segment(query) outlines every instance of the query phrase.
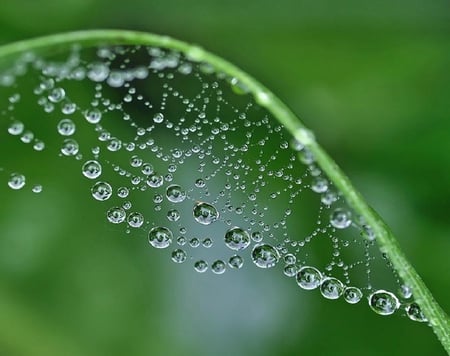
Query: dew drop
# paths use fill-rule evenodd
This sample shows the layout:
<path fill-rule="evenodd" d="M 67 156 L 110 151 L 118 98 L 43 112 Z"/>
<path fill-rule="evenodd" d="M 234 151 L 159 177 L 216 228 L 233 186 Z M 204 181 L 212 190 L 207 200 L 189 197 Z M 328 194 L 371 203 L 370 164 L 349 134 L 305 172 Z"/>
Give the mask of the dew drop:
<path fill-rule="evenodd" d="M 230 257 L 228 263 L 229 266 L 234 269 L 238 269 L 242 268 L 244 262 L 242 257 L 238 255 L 234 255 Z"/>
<path fill-rule="evenodd" d="M 149 231 L 148 238 L 149 243 L 154 247 L 159 249 L 166 248 L 171 244 L 173 235 L 170 229 L 163 227 L 154 227 Z"/>
<path fill-rule="evenodd" d="M 25 186 L 26 180 L 25 176 L 21 174 L 16 173 L 12 173 L 8 181 L 8 186 L 12 189 L 17 190 L 21 189 Z"/>
<path fill-rule="evenodd" d="M 242 250 L 246 248 L 250 245 L 250 237 L 247 231 L 246 231 L 239 227 L 234 227 L 230 229 L 225 233 L 225 243 L 227 247 L 233 250 L 237 251 Z"/>
<path fill-rule="evenodd" d="M 126 213 L 124 209 L 120 207 L 113 207 L 107 211 L 107 220 L 112 223 L 115 224 L 119 224 L 125 221 L 126 217 Z"/>
<path fill-rule="evenodd" d="M 297 284 L 302 288 L 306 290 L 312 290 L 318 288 L 321 282 L 322 278 L 321 272 L 314 267 L 307 266 L 303 266 L 305 267 L 300 268 L 296 276 Z"/>
<path fill-rule="evenodd" d="M 347 302 L 351 304 L 355 304 L 359 302 L 362 298 L 363 294 L 361 290 L 359 288 L 353 287 L 346 287 L 343 293 L 344 298 L 346 301 Z"/>
<path fill-rule="evenodd" d="M 259 244 L 254 247 L 252 251 L 252 260 L 255 264 L 257 266 L 261 268 L 271 268 L 275 266 L 279 259 L 279 254 L 277 250 L 273 246 L 266 244 Z"/>
<path fill-rule="evenodd" d="M 23 123 L 19 121 L 14 121 L 9 125 L 8 129 L 8 133 L 12 135 L 21 135 L 23 132 L 25 127 Z"/>
<path fill-rule="evenodd" d="M 405 309 L 407 315 L 411 320 L 421 322 L 425 322 L 429 321 L 427 319 L 422 312 L 420 307 L 417 303 L 413 302 L 413 303 L 408 304 Z"/>
<path fill-rule="evenodd" d="M 37 193 L 41 193 L 43 189 L 42 185 L 37 184 L 39 185 L 34 185 L 32 188 L 32 192 Z"/>
<path fill-rule="evenodd" d="M 109 183 L 100 181 L 96 183 L 92 186 L 91 191 L 93 198 L 99 201 L 104 201 L 110 198 L 112 194 L 112 188 L 110 184 Z"/>
<path fill-rule="evenodd" d="M 56 103 L 57 103 L 63 100 L 65 96 L 65 90 L 62 88 L 55 88 L 54 87 L 48 96 L 48 98 L 51 102 Z"/>
<path fill-rule="evenodd" d="M 60 135 L 65 136 L 70 136 L 74 134 L 76 130 L 76 127 L 73 121 L 69 119 L 63 119 L 58 123 L 57 128 L 57 130 Z"/>
<path fill-rule="evenodd" d="M 219 213 L 216 208 L 212 205 L 205 202 L 198 202 L 194 205 L 193 210 L 193 215 L 195 220 L 199 223 L 204 225 L 208 225 L 216 221 L 219 217 Z"/>
<path fill-rule="evenodd" d="M 162 123 L 164 120 L 164 115 L 161 113 L 156 113 L 153 117 L 153 121 L 156 123 Z"/>
<path fill-rule="evenodd" d="M 283 270 L 284 275 L 288 277 L 294 277 L 296 275 L 297 271 L 298 270 L 296 265 L 294 264 L 289 264 L 285 266 Z"/>
<path fill-rule="evenodd" d="M 344 290 L 344 286 L 342 282 L 335 278 L 333 278 L 329 277 L 331 278 L 326 278 L 322 280 L 320 287 L 320 291 L 322 295 L 323 296 L 328 299 L 338 299 L 342 294 Z"/>
<path fill-rule="evenodd" d="M 172 261 L 176 263 L 182 263 L 186 260 L 187 256 L 186 252 L 184 250 L 180 249 L 177 249 L 172 252 L 171 257 Z"/>
<path fill-rule="evenodd" d="M 167 219 L 170 221 L 176 222 L 177 221 L 180 219 L 180 215 L 179 211 L 175 209 L 172 209 L 168 211 L 167 215 Z"/>
<path fill-rule="evenodd" d="M 226 263 L 221 260 L 217 260 L 212 263 L 211 268 L 212 272 L 216 274 L 223 274 L 226 270 Z"/>
<path fill-rule="evenodd" d="M 125 198 L 127 197 L 129 193 L 129 189 L 126 187 L 119 187 L 117 191 L 117 196 L 121 198 Z"/>
<path fill-rule="evenodd" d="M 373 311 L 374 311 L 378 314 L 383 315 L 390 315 L 394 313 L 398 309 L 400 305 L 398 298 L 392 293 L 384 290 L 379 290 L 369 295 L 369 305 Z"/>
<path fill-rule="evenodd" d="M 323 193 L 327 191 L 328 189 L 328 182 L 325 178 L 317 177 L 313 182 L 311 186 L 311 188 L 314 192 L 319 193 Z"/>
<path fill-rule="evenodd" d="M 194 267 L 195 271 L 200 272 L 198 273 L 203 273 L 207 271 L 208 267 L 208 263 L 206 261 L 202 260 L 199 260 L 194 263 Z"/>
<path fill-rule="evenodd" d="M 86 178 L 90 179 L 94 179 L 98 178 L 101 174 L 102 172 L 102 168 L 99 162 L 94 160 L 89 160 L 84 163 L 82 167 L 82 173 Z"/>
<path fill-rule="evenodd" d="M 177 203 L 184 201 L 186 197 L 186 192 L 178 185 L 171 185 L 167 187 L 166 194 L 167 198 L 170 202 Z"/>
<path fill-rule="evenodd" d="M 144 218 L 142 214 L 138 212 L 133 212 L 128 215 L 127 221 L 129 226 L 134 228 L 138 228 L 142 226 L 144 222 Z"/>
<path fill-rule="evenodd" d="M 88 122 L 92 124 L 96 124 L 99 123 L 102 117 L 102 114 L 100 110 L 98 109 L 94 109 L 90 110 L 85 113 L 85 117 Z"/>
<path fill-rule="evenodd" d="M 163 176 L 155 174 L 154 174 L 150 176 L 149 176 L 146 181 L 147 185 L 153 188 L 157 188 L 162 186 L 164 182 L 164 180 Z"/>
<path fill-rule="evenodd" d="M 337 209 L 331 214 L 330 219 L 330 221 L 332 226 L 338 229 L 344 229 L 350 226 L 352 222 L 350 215 L 350 213 L 342 209 Z"/>
<path fill-rule="evenodd" d="M 79 150 L 79 147 L 78 142 L 72 139 L 67 139 L 63 141 L 63 144 L 61 148 L 61 153 L 66 156 L 73 156 L 77 154 Z"/>

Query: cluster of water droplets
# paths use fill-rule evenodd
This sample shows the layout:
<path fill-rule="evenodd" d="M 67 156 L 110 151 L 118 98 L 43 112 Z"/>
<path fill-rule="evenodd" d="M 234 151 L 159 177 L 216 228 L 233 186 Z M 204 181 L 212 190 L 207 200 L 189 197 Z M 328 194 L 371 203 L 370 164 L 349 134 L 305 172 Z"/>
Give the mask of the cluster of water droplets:
<path fill-rule="evenodd" d="M 342 298 L 350 304 L 359 303 L 365 296 L 374 312 L 383 315 L 392 314 L 402 307 L 411 320 L 426 321 L 411 294 L 376 288 L 372 269 L 385 268 L 392 276 L 392 288 L 405 289 L 385 255 L 381 255 L 375 245 L 375 235 L 365 221 L 351 210 L 332 183 L 315 163 L 315 158 L 303 143 L 290 139 L 284 128 L 257 104 L 271 100 L 268 93 L 258 93 L 254 99 L 238 80 L 217 72 L 208 64 L 194 61 L 177 52 L 151 47 L 97 48 L 95 53 L 74 49 L 66 59 L 48 61 L 27 53 L 12 67 L 0 73 L 0 89 L 10 93 L 1 108 L 1 120 L 7 123 L 6 133 L 31 147 L 36 152 L 51 150 L 63 159 L 74 159 L 80 176 L 89 183 L 92 200 L 105 205 L 105 220 L 116 226 L 124 226 L 124 233 L 135 236 L 144 235 L 151 248 L 169 251 L 168 258 L 178 264 L 188 265 L 199 273 L 223 274 L 228 270 L 239 270 L 246 264 L 263 269 L 280 268 L 285 276 L 293 278 L 302 290 L 319 290 L 323 297 L 332 300 Z M 32 104 L 47 115 L 56 135 L 47 146 L 15 111 L 23 95 L 20 82 L 27 73 L 34 73 L 36 80 L 32 93 L 25 95 Z M 8 173 L 7 185 L 14 190 L 22 189 L 27 183 L 26 175 L 3 168 L 0 173 Z M 39 193 L 43 186 L 36 184 L 31 190 Z M 82 91 L 84 99 L 77 97 Z"/>

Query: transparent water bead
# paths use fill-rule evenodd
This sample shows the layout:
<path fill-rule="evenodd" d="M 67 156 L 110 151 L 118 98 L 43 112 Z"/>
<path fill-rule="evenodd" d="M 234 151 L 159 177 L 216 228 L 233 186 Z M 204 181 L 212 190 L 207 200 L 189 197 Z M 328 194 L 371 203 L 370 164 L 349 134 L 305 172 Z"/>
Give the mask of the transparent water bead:
<path fill-rule="evenodd" d="M 128 215 L 127 221 L 129 226 L 134 228 L 138 228 L 142 226 L 144 222 L 144 218 L 142 214 L 138 212 L 133 212 Z"/>
<path fill-rule="evenodd" d="M 153 121 L 156 123 L 162 123 L 164 120 L 164 115 L 161 113 L 156 113 L 153 117 Z"/>
<path fill-rule="evenodd" d="M 175 222 L 179 220 L 181 216 L 178 210 L 174 209 L 172 209 L 167 212 L 167 218 L 170 222 L 171 221 Z"/>
<path fill-rule="evenodd" d="M 112 188 L 110 184 L 106 182 L 101 181 L 94 184 L 91 189 L 91 193 L 94 199 L 95 199 L 99 201 L 103 201 L 107 200 L 111 197 L 112 193 Z"/>
<path fill-rule="evenodd" d="M 163 176 L 156 174 L 152 174 L 154 175 L 149 176 L 146 181 L 147 185 L 153 188 L 157 188 L 163 185 L 164 181 L 164 180 Z"/>
<path fill-rule="evenodd" d="M 221 260 L 217 260 L 212 263 L 211 268 L 212 272 L 216 274 L 223 274 L 226 270 L 226 263 Z"/>
<path fill-rule="evenodd" d="M 177 249 L 172 252 L 171 257 L 172 261 L 179 264 L 184 262 L 187 258 L 187 255 L 185 251 L 181 249 Z"/>
<path fill-rule="evenodd" d="M 54 102 L 52 103 L 57 103 L 63 100 L 65 96 L 65 90 L 62 88 L 55 88 L 54 87 L 48 96 L 49 101 Z"/>
<path fill-rule="evenodd" d="M 298 285 L 302 288 L 306 290 L 312 290 L 317 288 L 321 285 L 322 276 L 319 270 L 318 271 L 315 267 L 305 266 L 301 268 L 300 269 L 296 276 L 296 280 Z"/>
<path fill-rule="evenodd" d="M 148 238 L 149 243 L 154 247 L 159 249 L 166 248 L 171 244 L 173 236 L 171 230 L 165 227 L 161 227 L 157 226 L 159 227 L 154 227 L 149 231 Z"/>
<path fill-rule="evenodd" d="M 408 304 L 405 309 L 407 315 L 411 320 L 421 322 L 425 322 L 429 321 L 427 319 L 422 312 L 420 307 L 417 303 L 413 302 L 413 303 Z"/>
<path fill-rule="evenodd" d="M 92 124 L 96 124 L 99 123 L 102 117 L 102 112 L 98 109 L 91 109 L 93 110 L 86 111 L 85 114 L 85 118 L 88 122 Z"/>
<path fill-rule="evenodd" d="M 101 175 L 102 171 L 102 167 L 100 163 L 98 161 L 94 160 L 89 160 L 84 163 L 82 167 L 82 173 L 86 178 L 91 179 L 95 179 L 99 177 Z"/>
<path fill-rule="evenodd" d="M 374 311 L 378 314 L 383 315 L 390 315 L 394 313 L 398 309 L 400 305 L 398 298 L 392 293 L 384 290 L 379 290 L 369 295 L 369 305 L 373 311 Z"/>
<path fill-rule="evenodd" d="M 62 119 L 57 125 L 57 130 L 60 135 L 65 136 L 70 136 L 74 134 L 76 130 L 76 126 L 72 120 L 68 119 Z"/>
<path fill-rule="evenodd" d="M 124 209 L 120 207 L 113 207 L 107 211 L 107 220 L 112 223 L 115 224 L 119 224 L 125 221 L 126 217 L 126 213 Z"/>
<path fill-rule="evenodd" d="M 25 127 L 23 123 L 19 121 L 14 121 L 9 125 L 8 129 L 8 133 L 12 135 L 21 135 L 23 132 Z"/>
<path fill-rule="evenodd" d="M 338 229 L 344 229 L 350 226 L 352 222 L 350 212 L 346 211 L 342 209 L 338 209 L 334 210 L 330 217 L 330 222 L 332 226 Z"/>
<path fill-rule="evenodd" d="M 247 231 L 246 231 L 239 227 L 234 227 L 230 229 L 225 233 L 225 243 L 227 247 L 233 250 L 237 251 L 242 250 L 246 248 L 250 245 L 250 236 Z"/>
<path fill-rule="evenodd" d="M 328 299 L 338 299 L 342 294 L 344 290 L 344 286 L 342 282 L 335 278 L 329 277 L 324 279 L 323 279 L 320 286 L 320 291 L 323 297 L 327 298 Z"/>
<path fill-rule="evenodd" d="M 359 302 L 362 298 L 363 294 L 361 290 L 359 288 L 353 287 L 348 287 L 344 290 L 343 295 L 345 300 L 350 304 L 355 304 Z"/>
<path fill-rule="evenodd" d="M 204 202 L 196 202 L 193 208 L 193 215 L 195 220 L 199 223 L 203 225 L 208 225 L 216 221 L 219 217 L 219 213 L 216 208 L 212 205 L 208 203 Z"/>
<path fill-rule="evenodd" d="M 177 203 L 184 201 L 186 197 L 186 192 L 180 187 L 182 186 L 176 185 L 174 184 L 167 187 L 166 194 L 167 198 L 170 202 Z"/>
<path fill-rule="evenodd" d="M 231 268 L 238 269 L 242 268 L 244 262 L 242 257 L 238 255 L 234 255 L 229 258 L 228 264 Z"/>
<path fill-rule="evenodd" d="M 41 193 L 43 189 L 42 185 L 38 184 L 39 185 L 34 185 L 32 188 L 32 192 L 37 193 Z"/>
<path fill-rule="evenodd" d="M 8 181 L 8 186 L 12 189 L 17 190 L 21 189 L 25 186 L 26 182 L 26 179 L 24 175 L 16 173 L 12 173 Z"/>
<path fill-rule="evenodd" d="M 78 152 L 79 151 L 79 147 L 78 142 L 73 139 L 66 139 L 65 141 L 64 139 L 61 149 L 61 153 L 66 156 L 75 156 Z"/>
<path fill-rule="evenodd" d="M 263 268 L 270 268 L 274 267 L 277 263 L 280 257 L 278 251 L 272 246 L 268 244 L 258 244 L 253 248 L 252 253 L 252 260 L 254 264 L 258 267 Z"/>
<path fill-rule="evenodd" d="M 200 272 L 198 273 L 203 273 L 207 271 L 208 267 L 208 263 L 206 261 L 202 260 L 199 260 L 194 263 L 194 267 L 195 271 Z"/>
<path fill-rule="evenodd" d="M 296 265 L 294 264 L 289 264 L 285 266 L 283 270 L 284 275 L 288 277 L 294 277 L 296 274 L 298 269 Z"/>

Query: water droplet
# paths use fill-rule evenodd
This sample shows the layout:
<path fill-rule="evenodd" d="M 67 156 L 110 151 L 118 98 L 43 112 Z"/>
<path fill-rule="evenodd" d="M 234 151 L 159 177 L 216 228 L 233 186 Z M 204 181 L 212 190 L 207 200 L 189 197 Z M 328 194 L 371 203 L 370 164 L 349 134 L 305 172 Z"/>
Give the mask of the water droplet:
<path fill-rule="evenodd" d="M 85 117 L 88 122 L 92 124 L 96 124 L 99 123 L 102 117 L 102 114 L 100 110 L 98 109 L 94 109 L 90 110 L 85 113 Z"/>
<path fill-rule="evenodd" d="M 69 119 L 63 119 L 58 123 L 57 128 L 57 130 L 60 135 L 65 136 L 70 136 L 74 134 L 76 130 L 76 127 L 73 121 Z"/>
<path fill-rule="evenodd" d="M 18 190 L 24 187 L 26 182 L 26 179 L 24 175 L 16 173 L 12 173 L 8 181 L 8 185 L 11 189 Z"/>
<path fill-rule="evenodd" d="M 219 217 L 219 213 L 214 206 L 205 202 L 198 202 L 194 205 L 193 210 L 193 215 L 195 220 L 199 223 L 204 225 L 208 225 L 216 221 Z"/>
<path fill-rule="evenodd" d="M 320 291 L 323 296 L 328 299 L 338 299 L 342 294 L 344 290 L 344 286 L 342 282 L 335 278 L 330 277 L 323 279 L 320 286 Z"/>
<path fill-rule="evenodd" d="M 323 193 L 327 191 L 328 189 L 328 182 L 325 178 L 317 177 L 312 183 L 311 188 L 314 192 L 319 193 Z"/>
<path fill-rule="evenodd" d="M 401 285 L 399 289 L 399 293 L 402 298 L 407 299 L 411 298 L 412 296 L 412 291 L 410 287 L 406 285 Z"/>
<path fill-rule="evenodd" d="M 79 150 L 79 147 L 78 142 L 72 139 L 67 139 L 63 141 L 63 144 L 61 148 L 61 153 L 66 156 L 73 156 L 77 154 Z"/>
<path fill-rule="evenodd" d="M 154 174 L 150 176 L 149 176 L 146 181 L 147 185 L 153 188 L 157 188 L 163 185 L 164 181 L 164 180 L 163 176 L 155 174 Z"/>
<path fill-rule="evenodd" d="M 144 222 L 144 218 L 142 214 L 138 212 L 133 212 L 128 215 L 127 221 L 129 226 L 131 227 L 138 228 L 142 226 Z"/>
<path fill-rule="evenodd" d="M 154 247 L 159 249 L 166 248 L 171 244 L 173 235 L 171 231 L 167 228 L 163 227 L 154 227 L 149 231 L 148 238 L 149 243 Z"/>
<path fill-rule="evenodd" d="M 175 209 L 172 209 L 168 211 L 167 216 L 168 220 L 171 221 L 175 222 L 179 220 L 180 219 L 180 215 L 179 211 Z"/>
<path fill-rule="evenodd" d="M 186 197 L 186 192 L 178 185 L 171 185 L 167 187 L 166 194 L 167 197 L 170 202 L 177 203 L 184 201 Z"/>
<path fill-rule="evenodd" d="M 8 133 L 12 135 L 21 135 L 23 132 L 25 127 L 23 123 L 19 121 L 14 121 L 9 125 L 8 129 Z"/>
<path fill-rule="evenodd" d="M 212 263 L 211 268 L 212 272 L 216 274 L 223 274 L 226 270 L 226 264 L 221 260 L 216 260 L 216 261 Z"/>
<path fill-rule="evenodd" d="M 37 193 L 41 193 L 43 189 L 42 185 L 36 185 L 32 187 L 32 192 Z"/>
<path fill-rule="evenodd" d="M 374 311 L 378 314 L 383 315 L 390 315 L 394 313 L 398 309 L 400 305 L 398 298 L 392 293 L 384 290 L 379 290 L 369 295 L 369 305 L 373 311 Z"/>
<path fill-rule="evenodd" d="M 91 179 L 95 179 L 99 177 L 100 176 L 102 172 L 102 168 L 99 162 L 94 160 L 89 160 L 84 163 L 82 167 L 82 174 L 87 178 Z"/>
<path fill-rule="evenodd" d="M 230 267 L 235 269 L 239 269 L 243 266 L 243 262 L 244 262 L 241 256 L 237 255 L 235 255 L 230 257 L 228 263 Z"/>
<path fill-rule="evenodd" d="M 294 277 L 296 274 L 298 270 L 297 266 L 294 264 L 289 264 L 285 266 L 283 270 L 284 275 L 286 275 L 288 277 Z"/>
<path fill-rule="evenodd" d="M 108 221 L 114 224 L 119 224 L 125 221 L 126 215 L 126 213 L 124 209 L 120 207 L 113 207 L 107 211 L 107 217 Z"/>
<path fill-rule="evenodd" d="M 112 194 L 112 189 L 111 185 L 106 182 L 101 181 L 94 184 L 91 189 L 92 196 L 97 200 L 100 201 L 104 201 L 110 198 Z"/>
<path fill-rule="evenodd" d="M 320 271 L 313 267 L 308 266 L 304 266 L 299 270 L 296 277 L 297 283 L 300 287 L 306 290 L 312 290 L 318 288 L 321 282 L 322 278 Z"/>
<path fill-rule="evenodd" d="M 362 291 L 358 288 L 354 287 L 346 287 L 343 293 L 344 298 L 347 302 L 351 304 L 355 304 L 359 302 L 361 299 L 363 295 Z"/>
<path fill-rule="evenodd" d="M 405 309 L 407 315 L 411 320 L 421 322 L 426 322 L 428 321 L 421 310 L 420 306 L 416 303 L 414 302 L 409 304 L 408 304 Z"/>
<path fill-rule="evenodd" d="M 161 113 L 156 113 L 153 117 L 153 121 L 156 123 L 162 123 L 164 120 L 164 115 Z"/>
<path fill-rule="evenodd" d="M 93 81 L 96 82 L 100 82 L 105 80 L 108 76 L 110 71 L 107 65 L 103 63 L 95 63 L 90 65 L 90 69 L 87 73 L 88 78 Z"/>
<path fill-rule="evenodd" d="M 57 103 L 63 100 L 65 96 L 65 90 L 62 88 L 53 88 L 48 96 L 48 98 L 49 100 L 54 103 Z"/>
<path fill-rule="evenodd" d="M 258 242 L 257 243 L 262 241 L 263 240 L 263 236 L 261 232 L 257 231 L 253 231 L 255 232 L 252 232 L 251 237 L 254 242 Z"/>
<path fill-rule="evenodd" d="M 202 242 L 203 247 L 208 248 L 210 248 L 213 244 L 213 243 L 212 239 L 208 238 L 205 238 Z"/>
<path fill-rule="evenodd" d="M 118 197 L 122 198 L 126 198 L 127 197 L 129 193 L 129 189 L 126 187 L 119 187 L 117 191 L 117 193 Z"/>
<path fill-rule="evenodd" d="M 177 249 L 172 252 L 171 257 L 172 261 L 176 263 L 182 263 L 186 260 L 187 256 L 186 252 L 184 250 L 180 249 Z"/>
<path fill-rule="evenodd" d="M 336 228 L 340 229 L 344 229 L 350 226 L 352 222 L 351 217 L 349 212 L 342 209 L 337 209 L 331 214 L 330 219 L 331 225 Z"/>
<path fill-rule="evenodd" d="M 230 229 L 225 233 L 225 242 L 226 246 L 233 250 L 239 251 L 244 249 L 248 247 L 250 243 L 250 237 L 247 231 L 246 231 L 239 227 L 234 227 Z"/>
<path fill-rule="evenodd" d="M 197 272 L 202 273 L 206 272 L 208 268 L 208 266 L 207 262 L 203 260 L 199 260 L 194 263 L 194 268 Z"/>
<path fill-rule="evenodd" d="M 279 253 L 275 248 L 270 245 L 266 244 L 259 244 L 254 247 L 252 251 L 252 260 L 255 264 L 257 266 L 261 268 L 271 268 L 275 266 L 279 259 Z"/>

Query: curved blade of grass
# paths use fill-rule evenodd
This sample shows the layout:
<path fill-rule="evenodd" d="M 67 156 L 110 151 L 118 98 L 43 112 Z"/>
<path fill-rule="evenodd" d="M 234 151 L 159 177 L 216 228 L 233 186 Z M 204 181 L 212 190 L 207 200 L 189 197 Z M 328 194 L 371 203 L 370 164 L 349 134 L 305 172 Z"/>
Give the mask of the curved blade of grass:
<path fill-rule="evenodd" d="M 0 47 L 0 61 L 3 62 L 25 51 L 46 52 L 67 48 L 75 44 L 83 46 L 96 45 L 145 45 L 162 47 L 182 52 L 191 60 L 205 62 L 211 65 L 218 71 L 235 78 L 245 86 L 254 96 L 257 103 L 267 109 L 295 138 L 312 152 L 322 169 L 339 189 L 351 207 L 364 218 L 374 231 L 380 250 L 388 255 L 397 273 L 412 290 L 416 301 L 420 306 L 422 311 L 429 321 L 430 325 L 446 351 L 450 354 L 450 319 L 436 301 L 433 296 L 411 264 L 407 260 L 391 230 L 381 218 L 366 202 L 361 195 L 352 185 L 347 177 L 337 165 L 316 141 L 311 132 L 307 130 L 296 115 L 276 96 L 252 77 L 227 61 L 206 51 L 200 47 L 164 36 L 147 33 L 117 30 L 92 30 L 59 34 L 17 42 Z"/>

